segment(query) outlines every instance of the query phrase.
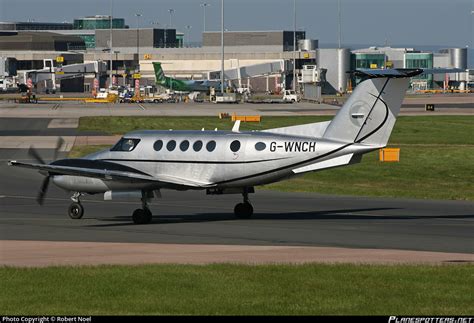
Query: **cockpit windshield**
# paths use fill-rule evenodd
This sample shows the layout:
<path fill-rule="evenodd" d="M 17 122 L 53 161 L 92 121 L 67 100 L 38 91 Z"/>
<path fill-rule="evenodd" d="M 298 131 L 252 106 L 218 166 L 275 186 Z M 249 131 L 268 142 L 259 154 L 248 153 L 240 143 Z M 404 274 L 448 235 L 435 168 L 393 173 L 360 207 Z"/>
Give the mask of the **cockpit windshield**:
<path fill-rule="evenodd" d="M 117 143 L 111 150 L 112 151 L 130 152 L 134 150 L 140 141 L 140 139 L 122 138 Z"/>

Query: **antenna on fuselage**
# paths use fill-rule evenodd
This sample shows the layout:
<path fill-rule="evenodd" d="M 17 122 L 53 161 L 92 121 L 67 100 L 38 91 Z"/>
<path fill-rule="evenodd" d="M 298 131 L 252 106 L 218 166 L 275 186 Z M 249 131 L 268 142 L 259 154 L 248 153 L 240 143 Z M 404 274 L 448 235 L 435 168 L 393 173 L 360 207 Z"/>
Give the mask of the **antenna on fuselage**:
<path fill-rule="evenodd" d="M 236 120 L 232 129 L 232 132 L 239 132 L 239 131 L 241 120 Z"/>

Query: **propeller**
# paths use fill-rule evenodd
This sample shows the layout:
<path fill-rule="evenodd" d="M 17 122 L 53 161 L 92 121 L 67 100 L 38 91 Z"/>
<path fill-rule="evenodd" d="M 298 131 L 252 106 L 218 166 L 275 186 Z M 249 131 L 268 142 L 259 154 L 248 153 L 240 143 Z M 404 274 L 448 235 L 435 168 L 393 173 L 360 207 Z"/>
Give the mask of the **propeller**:
<path fill-rule="evenodd" d="M 48 172 L 44 180 L 43 181 L 39 191 L 38 194 L 36 201 L 37 201 L 39 205 L 43 205 L 45 196 L 47 192 L 51 176 Z M 28 154 L 40 164 L 47 164 L 44 160 L 33 146 L 31 146 L 28 151 Z M 53 160 L 56 160 L 58 155 L 59 151 L 64 143 L 64 139 L 61 137 L 59 137 L 55 148 L 53 156 Z"/>

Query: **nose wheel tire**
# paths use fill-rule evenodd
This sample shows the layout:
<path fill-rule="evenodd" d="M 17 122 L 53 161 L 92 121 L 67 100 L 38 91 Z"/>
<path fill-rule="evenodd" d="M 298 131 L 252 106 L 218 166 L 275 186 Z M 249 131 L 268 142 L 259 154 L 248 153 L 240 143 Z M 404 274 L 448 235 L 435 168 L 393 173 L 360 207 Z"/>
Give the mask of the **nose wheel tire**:
<path fill-rule="evenodd" d="M 253 214 L 253 207 L 250 203 L 246 202 L 242 203 L 239 203 L 235 206 L 234 211 L 234 213 L 237 218 L 246 219 L 251 218 L 251 217 Z"/>
<path fill-rule="evenodd" d="M 152 215 L 151 211 L 147 208 L 143 209 L 137 209 L 133 212 L 132 217 L 134 223 L 137 224 L 147 224 L 152 222 Z"/>
<path fill-rule="evenodd" d="M 82 205 L 79 203 L 73 203 L 69 206 L 68 210 L 68 214 L 71 219 L 80 219 L 82 218 L 84 213 L 84 209 Z"/>

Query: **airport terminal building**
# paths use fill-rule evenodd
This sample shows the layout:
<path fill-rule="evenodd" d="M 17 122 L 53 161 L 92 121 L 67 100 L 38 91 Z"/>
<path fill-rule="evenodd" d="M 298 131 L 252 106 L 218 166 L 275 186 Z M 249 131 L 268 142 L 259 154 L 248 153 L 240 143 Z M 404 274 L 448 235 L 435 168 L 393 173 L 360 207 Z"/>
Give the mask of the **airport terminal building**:
<path fill-rule="evenodd" d="M 184 34 L 174 29 L 150 28 L 133 29 L 126 25 L 124 19 L 105 16 L 94 16 L 76 19 L 72 23 L 0 22 L 0 57 L 16 61 L 18 76 L 24 71 L 44 68 L 48 59 L 55 66 L 57 57 L 64 57 L 64 65 L 102 61 L 107 63 L 107 70 L 112 72 L 115 85 L 130 85 L 134 83 L 133 76 L 139 74 L 141 86 L 154 85 L 154 74 L 152 62 L 160 61 L 166 75 L 183 79 L 196 79 L 219 78 L 221 66 L 221 33 L 212 31 L 202 33 L 202 44 L 198 47 L 183 43 Z M 412 90 L 425 90 L 450 87 L 466 89 L 474 76 L 467 69 L 467 48 L 450 48 L 436 52 L 426 52 L 411 48 L 373 47 L 360 49 L 338 48 L 320 48 L 317 39 L 308 39 L 304 31 L 296 31 L 296 45 L 293 41 L 293 31 L 273 30 L 269 31 L 228 31 L 224 32 L 225 56 L 224 66 L 226 79 L 236 86 L 248 86 L 255 92 L 271 92 L 293 87 L 293 76 L 295 71 L 297 88 L 304 89 L 313 84 L 321 87 L 323 93 L 347 92 L 353 89 L 359 81 L 346 72 L 359 68 L 419 68 L 450 67 L 464 69 L 466 73 L 455 73 L 447 75 L 430 75 L 414 78 L 411 83 Z M 99 75 L 86 75 L 82 86 L 77 85 L 71 90 L 61 86 L 61 90 L 90 91 L 95 78 L 99 79 L 101 88 L 108 86 L 110 72 Z M 314 66 L 321 77 L 308 80 L 303 75 L 307 66 Z M 112 34 L 112 49 L 109 41 Z"/>

